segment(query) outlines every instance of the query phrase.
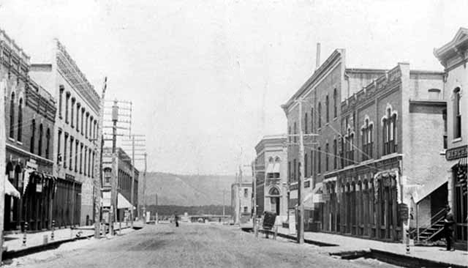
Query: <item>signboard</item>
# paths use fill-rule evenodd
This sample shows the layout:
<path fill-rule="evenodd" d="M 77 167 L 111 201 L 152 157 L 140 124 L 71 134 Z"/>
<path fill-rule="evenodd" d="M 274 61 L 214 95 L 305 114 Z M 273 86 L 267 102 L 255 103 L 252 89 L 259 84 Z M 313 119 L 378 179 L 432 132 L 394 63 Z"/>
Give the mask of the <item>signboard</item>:
<path fill-rule="evenodd" d="M 400 219 L 404 222 L 408 220 L 409 216 L 409 212 L 408 205 L 404 203 L 400 203 L 402 204 L 398 204 L 398 210 L 400 217 Z"/>
<path fill-rule="evenodd" d="M 450 161 L 451 160 L 455 160 L 463 157 L 467 157 L 467 145 L 459 147 L 446 150 L 446 160 Z"/>
<path fill-rule="evenodd" d="M 276 218 L 276 213 L 265 211 L 264 214 L 263 225 L 263 229 L 267 230 L 271 230 L 274 226 Z"/>

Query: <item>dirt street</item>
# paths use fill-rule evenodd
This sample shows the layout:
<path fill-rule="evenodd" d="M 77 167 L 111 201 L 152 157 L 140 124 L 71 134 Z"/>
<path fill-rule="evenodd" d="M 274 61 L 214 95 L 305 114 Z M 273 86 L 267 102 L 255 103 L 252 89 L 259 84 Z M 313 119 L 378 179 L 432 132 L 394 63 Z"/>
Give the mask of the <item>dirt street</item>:
<path fill-rule="evenodd" d="M 40 253 L 13 260 L 8 267 L 129 267 L 134 268 L 143 267 L 296 267 L 396 267 L 372 260 L 361 260 L 349 261 L 333 258 L 324 253 L 322 249 L 309 245 L 299 245 L 293 242 L 282 239 L 275 240 L 262 238 L 256 239 L 253 234 L 246 233 L 239 231 L 238 227 L 209 224 L 198 224 L 182 223 L 178 229 L 172 224 L 146 225 L 143 229 L 110 239 L 90 240 L 80 241 L 66 244 L 55 250 Z"/>

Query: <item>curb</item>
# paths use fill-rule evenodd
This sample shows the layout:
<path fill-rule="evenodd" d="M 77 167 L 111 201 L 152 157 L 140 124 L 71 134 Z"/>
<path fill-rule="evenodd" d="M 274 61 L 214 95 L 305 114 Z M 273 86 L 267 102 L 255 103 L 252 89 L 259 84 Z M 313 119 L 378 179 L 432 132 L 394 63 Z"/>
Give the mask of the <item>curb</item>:
<path fill-rule="evenodd" d="M 2 261 L 3 261 L 28 255 L 44 251 L 55 249 L 61 245 L 65 243 L 73 242 L 79 240 L 90 239 L 88 238 L 94 237 L 94 233 L 89 235 L 83 235 L 83 236 L 66 239 L 50 242 L 46 244 L 42 244 L 23 248 L 20 249 L 4 251 L 2 255 Z M 121 230 L 128 229 L 132 227 L 123 227 Z M 134 228 L 132 229 L 138 230 L 142 228 Z M 106 237 L 102 235 L 101 239 Z"/>
<path fill-rule="evenodd" d="M 369 251 L 358 250 L 354 251 L 345 251 L 338 253 L 330 253 L 330 255 L 339 255 L 343 259 L 352 259 L 362 257 L 375 259 L 383 262 L 400 266 L 413 268 L 414 267 L 439 267 L 462 268 L 467 268 L 468 266 L 453 264 L 431 260 L 415 257 L 415 256 L 399 254 L 391 252 L 374 249 L 370 248 Z M 326 247 L 339 246 L 337 245 L 308 239 L 304 239 L 305 243 L 316 245 L 322 247 Z M 278 232 L 277 236 L 293 240 L 297 239 L 296 237 Z M 265 233 L 265 231 L 259 230 L 260 233 Z"/>

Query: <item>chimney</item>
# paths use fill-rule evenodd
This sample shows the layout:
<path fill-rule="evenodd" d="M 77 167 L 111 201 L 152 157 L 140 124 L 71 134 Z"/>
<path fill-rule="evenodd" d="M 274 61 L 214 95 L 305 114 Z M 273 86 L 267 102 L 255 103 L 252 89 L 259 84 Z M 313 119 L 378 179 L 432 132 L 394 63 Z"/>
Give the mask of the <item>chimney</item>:
<path fill-rule="evenodd" d="M 320 62 L 321 46 L 321 44 L 319 43 L 317 43 L 316 58 L 316 71 L 319 68 L 321 63 Z"/>

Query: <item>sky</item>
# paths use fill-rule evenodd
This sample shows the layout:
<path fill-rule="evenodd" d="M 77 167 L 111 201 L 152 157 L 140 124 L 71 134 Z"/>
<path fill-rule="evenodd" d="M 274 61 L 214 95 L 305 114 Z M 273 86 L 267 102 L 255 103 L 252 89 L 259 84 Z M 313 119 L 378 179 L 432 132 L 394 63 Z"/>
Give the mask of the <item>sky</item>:
<path fill-rule="evenodd" d="M 100 94 L 105 76 L 109 77 L 106 99 L 131 101 L 133 105 L 132 133 L 146 135 L 146 150 L 148 154 L 148 170 L 184 174 L 234 174 L 242 166 L 249 164 L 255 157 L 255 145 L 266 135 L 286 133 L 286 117 L 280 105 L 285 103 L 315 71 L 316 44 L 321 42 L 321 61 L 325 60 L 337 48 L 346 48 L 346 67 L 391 69 L 399 62 L 409 62 L 412 69 L 444 70 L 433 54 L 433 49 L 441 46 L 453 39 L 459 27 L 468 27 L 466 15 L 468 0 L 444 1 L 379 1 L 312 1 L 274 0 L 270 1 L 186 0 L 157 1 L 87 0 L 78 1 L 58 0 L 31 1 L 21 0 L 0 0 L 0 26 L 31 58 L 32 63 L 48 62 L 53 38 L 60 40 L 88 79 Z"/>

